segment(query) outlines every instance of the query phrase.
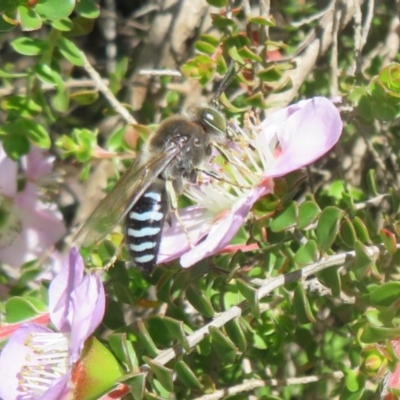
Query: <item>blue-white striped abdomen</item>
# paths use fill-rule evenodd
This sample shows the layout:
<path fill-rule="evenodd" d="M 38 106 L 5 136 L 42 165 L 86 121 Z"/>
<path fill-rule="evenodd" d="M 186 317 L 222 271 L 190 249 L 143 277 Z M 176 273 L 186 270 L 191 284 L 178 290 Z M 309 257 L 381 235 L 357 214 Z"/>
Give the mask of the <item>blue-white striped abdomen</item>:
<path fill-rule="evenodd" d="M 161 240 L 163 226 L 168 213 L 168 203 L 166 195 L 165 182 L 160 180 L 151 184 L 140 199 L 134 205 L 128 213 L 126 217 L 125 226 L 125 236 L 129 252 L 136 266 L 144 272 L 151 273 L 156 265 L 159 247 Z"/>

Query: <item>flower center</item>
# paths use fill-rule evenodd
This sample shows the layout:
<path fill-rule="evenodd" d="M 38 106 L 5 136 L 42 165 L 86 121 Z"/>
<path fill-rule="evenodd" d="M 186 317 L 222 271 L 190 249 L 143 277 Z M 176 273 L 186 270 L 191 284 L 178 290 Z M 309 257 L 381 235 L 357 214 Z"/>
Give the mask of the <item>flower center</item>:
<path fill-rule="evenodd" d="M 26 356 L 25 363 L 21 370 L 19 384 L 22 390 L 31 396 L 26 398 L 36 399 L 44 394 L 55 380 L 65 375 L 68 370 L 69 361 L 68 342 L 66 336 L 60 333 L 31 333 L 26 340 L 25 345 L 30 350 Z"/>
<path fill-rule="evenodd" d="M 0 195 L 0 249 L 6 247 L 10 246 L 14 241 L 17 236 L 22 232 L 22 222 L 15 211 L 14 206 L 12 200 Z"/>
<path fill-rule="evenodd" d="M 243 130 L 237 126 L 233 127 L 237 135 L 237 140 L 230 145 L 223 148 L 223 155 L 216 156 L 210 164 L 211 174 L 212 178 L 206 176 L 199 185 L 191 185 L 186 188 L 185 194 L 196 203 L 215 213 L 230 209 L 237 199 L 243 196 L 249 191 L 259 186 L 263 179 L 264 174 L 275 160 L 274 151 L 277 144 L 275 135 L 266 135 L 261 131 L 261 127 L 252 115 L 248 115 L 245 121 L 246 130 Z"/>

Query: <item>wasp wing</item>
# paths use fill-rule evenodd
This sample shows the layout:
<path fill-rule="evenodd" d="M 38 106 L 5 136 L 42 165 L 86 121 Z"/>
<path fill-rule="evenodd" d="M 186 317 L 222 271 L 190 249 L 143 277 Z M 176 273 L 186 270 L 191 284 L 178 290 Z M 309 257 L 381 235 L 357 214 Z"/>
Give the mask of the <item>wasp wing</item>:
<path fill-rule="evenodd" d="M 98 205 L 75 236 L 74 243 L 83 243 L 84 246 L 89 246 L 104 239 L 121 221 L 132 207 L 138 200 L 149 186 L 161 173 L 178 153 L 181 149 L 179 146 L 173 145 L 152 157 L 148 162 L 141 163 L 139 159 L 131 165 L 112 190 Z"/>

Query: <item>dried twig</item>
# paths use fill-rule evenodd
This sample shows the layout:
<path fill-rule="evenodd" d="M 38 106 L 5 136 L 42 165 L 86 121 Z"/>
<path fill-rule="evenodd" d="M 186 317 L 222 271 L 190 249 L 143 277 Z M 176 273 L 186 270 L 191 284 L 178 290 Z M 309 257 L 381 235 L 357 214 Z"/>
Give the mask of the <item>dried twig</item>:
<path fill-rule="evenodd" d="M 64 86 L 68 89 L 79 88 L 95 87 L 98 85 L 91 79 L 71 79 L 64 82 Z M 21 86 L 19 87 L 15 85 L 3 87 L 0 88 L 0 97 L 7 96 L 11 94 L 23 94 L 27 93 L 30 89 L 25 86 Z M 46 91 L 56 90 L 57 88 L 55 84 L 41 83 L 41 90 Z M 108 79 L 103 79 L 104 86 L 109 84 Z"/>
<path fill-rule="evenodd" d="M 333 17 L 332 40 L 331 63 L 331 85 L 330 90 L 333 97 L 339 95 L 338 72 L 338 42 L 339 22 L 341 18 L 341 9 L 338 5 L 338 1 L 336 2 L 335 11 Z"/>
<path fill-rule="evenodd" d="M 299 385 L 311 383 L 318 382 L 322 380 L 335 379 L 340 379 L 344 377 L 343 371 L 335 371 L 335 372 L 318 375 L 314 375 L 296 378 L 280 379 L 268 379 L 264 380 L 254 379 L 247 380 L 241 384 L 227 388 L 228 389 L 218 390 L 213 393 L 198 397 L 194 400 L 215 400 L 236 394 L 264 387 L 279 386 L 285 387 L 291 385 Z"/>
<path fill-rule="evenodd" d="M 132 116 L 128 111 L 118 100 L 114 95 L 109 88 L 104 82 L 99 74 L 93 67 L 82 51 L 82 56 L 84 59 L 84 63 L 83 67 L 94 82 L 96 87 L 104 96 L 110 104 L 122 117 L 127 123 L 132 124 L 137 124 L 136 120 Z"/>

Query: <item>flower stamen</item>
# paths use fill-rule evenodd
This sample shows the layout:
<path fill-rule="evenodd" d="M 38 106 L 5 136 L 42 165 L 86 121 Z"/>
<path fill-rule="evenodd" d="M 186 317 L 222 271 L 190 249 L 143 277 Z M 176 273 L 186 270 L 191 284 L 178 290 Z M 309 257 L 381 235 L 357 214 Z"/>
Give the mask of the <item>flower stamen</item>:
<path fill-rule="evenodd" d="M 64 334 L 58 333 L 30 333 L 26 339 L 24 344 L 29 350 L 25 358 L 25 363 L 22 367 L 20 373 L 19 386 L 22 391 L 32 394 L 30 398 L 35 398 L 45 393 L 49 388 L 54 380 L 62 377 L 67 373 L 69 365 L 68 339 Z"/>

